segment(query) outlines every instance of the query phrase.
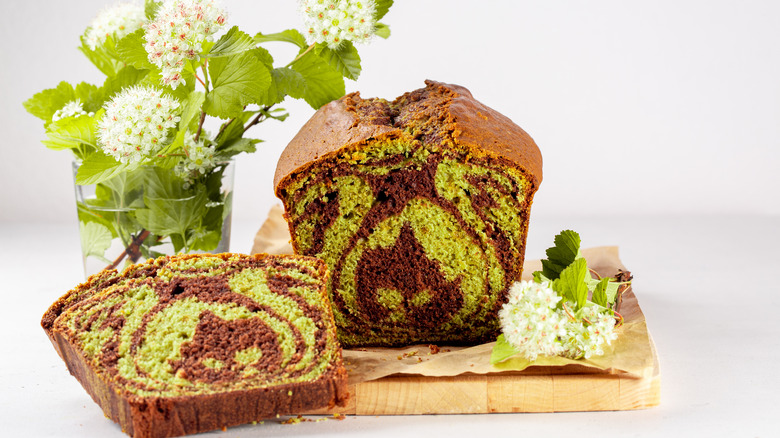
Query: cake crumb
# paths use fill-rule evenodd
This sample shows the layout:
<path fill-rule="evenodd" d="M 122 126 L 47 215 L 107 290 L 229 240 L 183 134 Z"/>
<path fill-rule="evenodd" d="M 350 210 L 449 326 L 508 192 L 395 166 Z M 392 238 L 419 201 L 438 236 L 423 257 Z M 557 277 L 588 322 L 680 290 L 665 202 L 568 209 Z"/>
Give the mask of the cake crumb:
<path fill-rule="evenodd" d="M 412 357 L 417 355 L 417 351 L 413 351 L 404 353 L 403 354 L 398 356 L 397 359 L 400 360 L 407 358 Z"/>
<path fill-rule="evenodd" d="M 440 351 L 439 347 L 438 346 L 433 344 L 429 344 L 428 347 L 430 349 L 430 353 L 428 354 L 434 355 L 439 353 Z"/>
<path fill-rule="evenodd" d="M 296 417 L 292 417 L 285 420 L 281 423 L 287 425 L 292 424 L 298 424 L 304 421 L 306 421 L 301 414 Z"/>
<path fill-rule="evenodd" d="M 340 421 L 345 419 L 346 418 L 345 415 L 338 413 L 334 413 L 333 416 L 333 418 Z"/>

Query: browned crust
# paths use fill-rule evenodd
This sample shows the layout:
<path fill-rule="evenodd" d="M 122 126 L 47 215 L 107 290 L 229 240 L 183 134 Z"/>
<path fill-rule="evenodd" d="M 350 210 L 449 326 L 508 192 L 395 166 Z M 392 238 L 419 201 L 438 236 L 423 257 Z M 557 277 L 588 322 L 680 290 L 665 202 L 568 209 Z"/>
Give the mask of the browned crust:
<path fill-rule="evenodd" d="M 407 98 L 427 92 L 429 96 L 443 99 L 444 105 L 427 106 L 414 103 L 415 108 L 446 123 L 442 130 L 449 132 L 452 137 L 444 140 L 467 148 L 477 155 L 486 155 L 507 159 L 524 171 L 533 185 L 534 192 L 542 180 L 542 161 L 541 152 L 531 137 L 522 129 L 505 116 L 475 100 L 467 89 L 461 86 L 426 80 L 426 88 L 400 96 L 395 102 L 404 105 Z M 274 184 L 277 196 L 281 197 L 281 188 L 286 185 L 286 180 L 324 158 L 335 155 L 346 149 L 358 149 L 372 139 L 397 138 L 404 136 L 404 131 L 399 127 L 382 124 L 376 124 L 376 120 L 369 118 L 361 119 L 355 109 L 355 102 L 362 101 L 358 93 L 353 93 L 322 107 L 301 129 L 281 154 L 275 173 Z"/>
<path fill-rule="evenodd" d="M 62 313 L 70 307 L 93 295 L 102 288 L 115 283 L 118 279 L 118 275 L 117 270 L 105 270 L 91 276 L 83 283 L 71 290 L 67 292 L 51 305 L 44 314 L 41 321 L 41 325 L 58 353 L 64 361 L 63 351 L 60 351 L 59 344 L 55 339 L 52 331 L 56 318 Z"/>
<path fill-rule="evenodd" d="M 265 419 L 280 415 L 296 414 L 324 407 L 345 406 L 349 397 L 347 386 L 347 374 L 341 362 L 341 349 L 338 350 L 338 357 L 316 381 L 293 383 L 267 388 L 258 388 L 194 396 L 168 397 L 143 397 L 127 392 L 110 379 L 107 375 L 96 372 L 82 355 L 79 348 L 55 328 L 55 320 L 64 311 L 127 275 L 132 275 L 135 266 L 127 269 L 120 275 L 115 270 L 101 272 L 65 294 L 52 305 L 43 316 L 41 324 L 56 350 L 67 366 L 69 371 L 82 385 L 95 402 L 102 408 L 105 415 L 120 425 L 123 431 L 134 437 L 155 438 L 166 438 L 204 432 Z M 265 254 L 255 254 L 246 257 L 259 260 L 271 257 L 293 261 L 304 259 L 318 261 L 318 276 L 327 276 L 327 269 L 323 261 L 303 256 L 273 256 Z M 331 329 L 326 335 L 335 338 L 335 326 L 332 315 L 329 311 L 325 316 L 329 319 Z M 178 260 L 201 257 L 197 254 L 171 256 L 166 260 Z M 324 282 L 319 290 L 323 300 L 328 300 Z M 233 255 L 227 253 L 215 255 L 225 260 Z M 329 309 L 328 301 L 322 308 Z"/>
<path fill-rule="evenodd" d="M 136 438 L 166 438 L 204 432 L 266 419 L 279 415 L 297 414 L 324 407 L 322 400 L 329 400 L 328 407 L 345 406 L 349 396 L 347 389 L 347 374 L 343 367 L 333 367 L 316 381 L 303 384 L 291 384 L 268 388 L 262 388 L 192 397 L 146 398 L 124 393 L 102 379 L 88 364 L 76 348 L 57 332 L 52 337 L 70 372 L 82 385 L 95 402 L 102 408 L 105 415 L 119 425 L 125 433 Z"/>

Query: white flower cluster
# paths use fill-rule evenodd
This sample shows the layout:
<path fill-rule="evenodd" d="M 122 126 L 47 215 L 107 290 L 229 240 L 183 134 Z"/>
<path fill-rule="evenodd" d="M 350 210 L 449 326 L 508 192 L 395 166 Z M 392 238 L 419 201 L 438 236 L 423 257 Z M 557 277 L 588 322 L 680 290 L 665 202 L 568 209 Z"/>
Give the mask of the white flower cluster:
<path fill-rule="evenodd" d="M 52 117 L 52 121 L 57 121 L 69 117 L 76 117 L 85 115 L 92 116 L 95 114 L 93 113 L 88 113 L 84 110 L 82 105 L 79 99 L 67 102 L 64 106 L 55 112 Z"/>
<path fill-rule="evenodd" d="M 159 9 L 156 19 L 146 27 L 146 50 L 148 54 L 148 59 L 162 70 L 162 83 L 175 89 L 180 84 L 185 83 L 181 75 L 186 59 L 196 59 L 204 41 L 209 41 L 213 39 L 213 35 L 223 27 L 226 21 L 226 12 L 220 8 L 215 0 L 166 0 Z"/>
<path fill-rule="evenodd" d="M 308 28 L 307 35 L 307 40 L 310 44 L 315 43 L 326 43 L 331 50 L 338 48 L 344 40 L 356 42 L 367 42 L 374 33 L 375 19 L 374 20 L 375 5 L 372 0 L 302 0 L 301 5 L 305 23 Z"/>
<path fill-rule="evenodd" d="M 198 174 L 203 175 L 215 167 L 215 146 L 206 146 L 204 138 L 206 136 L 204 131 L 198 141 L 195 140 L 195 134 L 185 136 L 184 147 L 185 156 L 175 169 L 176 174 L 189 182 Z"/>
<path fill-rule="evenodd" d="M 571 358 L 599 356 L 604 354 L 603 345 L 608 345 L 618 337 L 614 330 L 615 326 L 615 318 L 607 312 L 596 306 L 590 306 L 583 309 L 582 317 L 590 323 L 585 324 L 579 323 L 571 324 L 569 329 L 571 334 L 565 341 L 565 356 Z"/>
<path fill-rule="evenodd" d="M 160 150 L 168 137 L 169 130 L 175 128 L 180 119 L 177 114 L 180 103 L 172 97 L 164 96 L 160 90 L 151 87 L 139 86 L 124 89 L 103 106 L 106 112 L 98 124 L 97 136 L 103 151 L 123 163 L 132 163 L 139 162 Z"/>
<path fill-rule="evenodd" d="M 499 312 L 502 329 L 505 339 L 516 348 L 521 355 L 531 361 L 536 360 L 538 356 L 561 356 L 573 358 L 598 356 L 604 354 L 602 347 L 605 343 L 609 345 L 618 335 L 614 332 L 615 321 L 608 311 L 594 306 L 583 308 L 582 317 L 587 320 L 575 319 L 564 310 L 556 308 L 561 298 L 550 286 L 548 282 L 541 283 L 522 281 L 513 284 L 509 291 L 509 299 Z"/>
<path fill-rule="evenodd" d="M 86 43 L 91 50 L 94 50 L 105 42 L 108 36 L 112 36 L 118 40 L 142 27 L 146 20 L 145 14 L 143 6 L 133 3 L 118 3 L 110 7 L 103 9 L 93 20 L 87 30 L 85 36 Z"/>

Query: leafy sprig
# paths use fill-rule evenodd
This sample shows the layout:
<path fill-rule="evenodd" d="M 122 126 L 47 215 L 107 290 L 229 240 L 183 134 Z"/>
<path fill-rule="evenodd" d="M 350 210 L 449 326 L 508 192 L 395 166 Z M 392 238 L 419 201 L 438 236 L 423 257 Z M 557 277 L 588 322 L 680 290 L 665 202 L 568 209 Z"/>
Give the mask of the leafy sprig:
<path fill-rule="evenodd" d="M 542 270 L 533 272 L 534 281 L 540 283 L 544 281 L 552 281 L 552 288 L 573 305 L 573 310 L 576 311 L 586 306 L 589 301 L 602 307 L 610 309 L 614 309 L 618 293 L 622 285 L 627 284 L 608 277 L 601 278 L 592 270 L 588 268 L 580 249 L 581 240 L 579 234 L 571 230 L 565 230 L 554 237 L 554 246 L 546 250 L 547 258 L 542 260 Z"/>
<path fill-rule="evenodd" d="M 94 256 L 105 250 L 107 238 L 122 238 L 128 257 L 156 255 L 153 248 L 168 237 L 176 251 L 211 250 L 221 238 L 222 220 L 229 212 L 230 199 L 219 194 L 219 181 L 225 169 L 224 163 L 240 153 L 254 153 L 261 140 L 247 136 L 250 129 L 268 120 L 284 121 L 289 113 L 280 106 L 287 98 L 302 99 L 315 109 L 345 94 L 345 79 L 357 80 L 362 72 L 361 60 L 356 47 L 348 40 L 333 48 L 324 43 L 307 43 L 306 37 L 296 29 L 250 35 L 233 25 L 214 41 L 202 40 L 195 55 L 184 59 L 180 81 L 166 85 L 162 68 L 147 50 L 147 33 L 143 27 L 121 37 L 109 34 L 98 46 L 87 44 L 86 31 L 78 48 L 96 68 L 107 76 L 102 84 L 60 82 L 56 87 L 44 90 L 24 102 L 26 110 L 43 121 L 46 137 L 42 144 L 53 150 L 70 150 L 80 164 L 75 180 L 80 185 L 97 184 L 96 196 L 91 205 L 79 205 L 85 255 Z M 135 86 L 154 87 L 178 101 L 178 123 L 155 153 L 140 160 L 119 161 L 103 150 L 97 127 L 105 115 L 104 107 L 122 91 Z M 189 156 L 188 141 L 213 149 L 215 162 L 222 163 L 207 172 L 185 179 L 173 172 Z M 391 7 L 393 0 L 375 0 L 374 11 L 376 35 L 386 39 L 390 28 L 378 22 Z M 64 106 L 77 100 L 85 111 L 77 116 L 53 120 L 54 114 Z M 151 24 L 165 8 L 162 1 L 145 0 L 145 15 Z M 297 50 L 291 59 L 276 60 L 270 51 L 278 44 L 292 45 Z M 205 135 L 204 124 L 209 117 L 221 120 L 216 135 Z M 121 221 L 101 209 L 118 206 L 130 209 Z M 163 190 L 153 189 L 155 180 Z"/>
<path fill-rule="evenodd" d="M 542 270 L 533 273 L 533 283 L 515 283 L 510 290 L 510 301 L 500 312 L 503 332 L 498 338 L 491 355 L 491 363 L 496 364 L 521 353 L 526 359 L 534 360 L 537 354 L 563 355 L 571 358 L 588 357 L 594 353 L 600 354 L 601 343 L 611 341 L 601 330 L 611 331 L 615 323 L 610 318 L 622 319 L 616 308 L 620 293 L 628 283 L 608 277 L 600 278 L 596 272 L 589 269 L 580 249 L 581 240 L 578 233 L 566 229 L 554 237 L 554 246 L 546 250 L 547 258 L 542 260 Z M 540 304 L 539 297 L 545 294 L 553 294 Z M 535 327 L 534 320 L 541 325 Z M 513 343 L 507 338 L 511 335 Z"/>

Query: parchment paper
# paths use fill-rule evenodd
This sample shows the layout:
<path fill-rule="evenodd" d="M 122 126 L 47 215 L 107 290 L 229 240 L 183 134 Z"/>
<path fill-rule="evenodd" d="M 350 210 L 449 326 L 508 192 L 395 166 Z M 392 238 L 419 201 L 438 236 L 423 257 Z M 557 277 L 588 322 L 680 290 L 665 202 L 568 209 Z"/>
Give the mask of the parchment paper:
<path fill-rule="evenodd" d="M 645 320 L 633 291 L 629 289 L 624 295 L 620 311 L 624 318 L 624 323 L 618 330 L 618 339 L 606 348 L 604 356 L 575 360 L 558 357 L 541 357 L 532 363 L 517 356 L 497 365 L 491 365 L 489 361 L 494 342 L 469 347 L 451 346 L 416 345 L 403 348 L 367 348 L 342 350 L 351 385 L 392 375 L 415 375 L 437 377 L 467 374 L 519 373 L 524 374 L 546 374 L 563 372 L 625 374 L 639 378 L 653 377 L 655 360 L 654 347 L 646 326 Z M 281 207 L 276 205 L 269 212 L 269 216 L 256 235 L 252 253 L 292 254 L 289 230 Z M 619 258 L 618 246 L 587 248 L 582 251 L 589 267 L 603 276 L 614 276 L 619 269 L 626 270 Z M 532 272 L 541 269 L 541 261 L 532 259 L 524 264 L 523 279 L 530 279 Z"/>

